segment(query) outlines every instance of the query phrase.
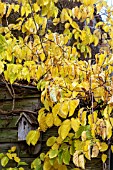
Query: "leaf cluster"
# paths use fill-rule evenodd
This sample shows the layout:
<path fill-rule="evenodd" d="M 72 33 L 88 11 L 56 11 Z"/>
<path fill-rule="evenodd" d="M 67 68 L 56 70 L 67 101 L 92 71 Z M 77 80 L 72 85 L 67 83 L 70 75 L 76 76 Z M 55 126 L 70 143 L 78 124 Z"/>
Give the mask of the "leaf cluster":
<path fill-rule="evenodd" d="M 85 159 L 91 159 L 98 156 L 99 153 L 102 153 L 102 161 L 105 162 L 107 158 L 106 153 L 112 145 L 107 143 L 112 138 L 113 120 L 112 116 L 113 108 L 113 42 L 113 15 L 112 8 L 107 6 L 106 1 L 98 0 L 77 0 L 81 4 L 72 8 L 62 8 L 61 11 L 58 7 L 58 0 L 38 0 L 34 3 L 30 0 L 18 0 L 18 4 L 10 4 L 0 2 L 0 18 L 2 19 L 5 14 L 7 21 L 12 11 L 19 14 L 20 16 L 16 21 L 16 23 L 7 23 L 7 26 L 0 27 L 0 72 L 7 82 L 13 83 L 19 83 L 24 81 L 36 87 L 41 93 L 41 102 L 43 103 L 43 107 L 39 110 L 37 119 L 39 126 L 37 130 L 30 131 L 26 139 L 28 145 L 35 145 L 39 139 L 41 132 L 45 133 L 48 128 L 57 127 L 57 136 L 50 137 L 47 141 L 47 146 L 49 147 L 49 151 L 32 162 L 31 169 L 42 169 L 46 170 L 51 169 L 62 169 L 67 170 L 69 165 L 73 161 L 74 166 L 85 169 Z M 63 25 L 63 32 L 56 32 L 49 28 L 47 24 L 51 21 L 54 26 Z M 106 21 L 98 21 L 96 20 L 104 6 L 106 9 Z M 15 37 L 12 31 L 20 31 L 22 36 Z M 94 56 L 92 48 L 98 48 Z M 85 27 L 80 27 L 81 22 Z M 6 163 L 9 158 L 7 157 Z"/>

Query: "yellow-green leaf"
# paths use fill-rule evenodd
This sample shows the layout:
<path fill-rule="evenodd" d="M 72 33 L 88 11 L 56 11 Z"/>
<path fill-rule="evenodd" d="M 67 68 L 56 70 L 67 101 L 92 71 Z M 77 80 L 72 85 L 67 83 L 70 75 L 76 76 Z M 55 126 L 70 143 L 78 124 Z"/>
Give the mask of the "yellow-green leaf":
<path fill-rule="evenodd" d="M 9 161 L 9 158 L 6 156 L 4 156 L 1 160 L 1 164 L 4 168 L 6 166 Z"/>
<path fill-rule="evenodd" d="M 52 146 L 56 141 L 56 137 L 53 136 L 49 138 L 46 143 L 47 145 L 48 146 Z"/>

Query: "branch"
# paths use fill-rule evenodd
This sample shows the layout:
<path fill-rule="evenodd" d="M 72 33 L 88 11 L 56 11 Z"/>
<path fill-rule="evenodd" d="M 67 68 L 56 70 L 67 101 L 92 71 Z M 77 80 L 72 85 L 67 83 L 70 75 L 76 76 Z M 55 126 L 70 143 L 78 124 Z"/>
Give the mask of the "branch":
<path fill-rule="evenodd" d="M 18 109 L 16 110 L 7 111 L 0 109 L 0 114 L 6 115 L 9 114 L 7 115 L 12 114 L 20 114 L 20 112 L 24 112 L 32 114 L 37 115 L 37 112 L 35 112 L 28 110 L 22 110 Z"/>

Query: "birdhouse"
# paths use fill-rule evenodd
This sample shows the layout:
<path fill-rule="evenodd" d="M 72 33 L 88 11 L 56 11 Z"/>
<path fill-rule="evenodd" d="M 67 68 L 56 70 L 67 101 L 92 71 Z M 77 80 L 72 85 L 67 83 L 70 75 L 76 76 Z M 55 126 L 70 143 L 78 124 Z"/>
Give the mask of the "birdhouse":
<path fill-rule="evenodd" d="M 35 116 L 36 115 L 25 113 L 26 112 L 22 112 L 20 115 L 20 116 L 17 121 L 16 124 L 18 127 L 18 141 L 25 141 L 26 139 L 26 137 L 29 131 L 32 130 L 36 129 L 37 127 L 37 120 Z"/>

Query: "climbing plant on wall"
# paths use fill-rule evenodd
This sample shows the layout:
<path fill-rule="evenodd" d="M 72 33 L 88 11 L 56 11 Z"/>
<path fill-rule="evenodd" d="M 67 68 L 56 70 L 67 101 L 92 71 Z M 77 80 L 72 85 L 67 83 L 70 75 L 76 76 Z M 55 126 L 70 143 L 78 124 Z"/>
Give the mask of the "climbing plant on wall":
<path fill-rule="evenodd" d="M 0 18 L 1 22 L 0 33 L 0 74 L 6 83 L 14 84 L 15 83 L 36 86 L 41 93 L 41 100 L 43 107 L 37 112 L 37 120 L 39 124 L 38 129 L 30 131 L 26 139 L 27 145 L 34 145 L 38 142 L 41 133 L 45 133 L 50 128 L 56 125 L 58 132 L 57 136 L 51 136 L 47 141 L 48 152 L 40 154 L 39 158 L 35 159 L 31 165 L 31 169 L 41 169 L 48 170 L 59 169 L 67 170 L 69 165 L 73 162 L 75 168 L 78 167 L 85 169 L 85 160 L 95 158 L 100 152 L 103 163 L 107 160 L 107 152 L 109 149 L 113 150 L 112 142 L 113 116 L 112 118 L 113 108 L 113 31 L 113 8 L 107 6 L 106 1 L 100 0 L 78 0 L 73 3 L 76 5 L 71 8 L 59 8 L 59 0 L 37 0 L 33 2 L 30 0 L 19 0 L 14 3 L 10 3 L 0 2 Z M 18 16 L 15 22 L 8 22 L 9 18 L 12 13 Z M 104 8 L 106 8 L 105 14 L 106 18 L 103 22 L 102 18 L 98 19 Z M 63 30 L 58 30 L 60 25 Z M 51 22 L 52 28 L 49 26 Z M 14 35 L 16 31 L 18 34 Z"/>

